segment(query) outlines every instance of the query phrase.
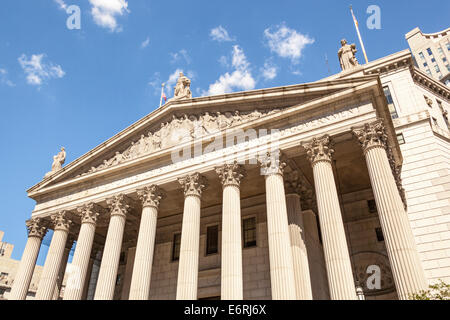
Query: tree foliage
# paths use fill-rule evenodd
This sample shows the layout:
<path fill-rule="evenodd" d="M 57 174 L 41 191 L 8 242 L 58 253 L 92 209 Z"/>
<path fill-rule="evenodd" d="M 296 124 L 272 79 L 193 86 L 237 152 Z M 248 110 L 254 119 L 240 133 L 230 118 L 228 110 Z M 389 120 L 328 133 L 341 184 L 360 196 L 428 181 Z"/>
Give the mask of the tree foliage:
<path fill-rule="evenodd" d="M 441 280 L 439 280 L 439 282 L 433 285 L 430 285 L 428 290 L 422 290 L 418 293 L 412 295 L 411 298 L 413 300 L 450 300 L 450 285 L 445 283 Z"/>

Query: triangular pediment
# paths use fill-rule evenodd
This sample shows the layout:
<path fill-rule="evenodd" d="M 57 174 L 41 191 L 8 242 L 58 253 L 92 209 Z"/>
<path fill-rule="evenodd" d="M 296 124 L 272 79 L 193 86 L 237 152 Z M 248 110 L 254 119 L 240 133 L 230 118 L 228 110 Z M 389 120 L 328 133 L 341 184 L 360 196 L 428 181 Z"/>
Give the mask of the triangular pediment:
<path fill-rule="evenodd" d="M 141 157 L 169 149 L 180 142 L 188 136 L 195 139 L 235 127 L 260 121 L 278 114 L 283 114 L 284 110 L 297 106 L 310 103 L 345 91 L 350 93 L 356 88 L 370 82 L 376 82 L 378 76 L 367 76 L 359 78 L 341 79 L 289 86 L 190 99 L 171 101 L 146 116 L 79 158 L 70 163 L 59 171 L 45 178 L 39 183 L 28 190 L 30 196 L 46 188 L 76 179 L 87 177 L 98 172 L 135 160 Z"/>

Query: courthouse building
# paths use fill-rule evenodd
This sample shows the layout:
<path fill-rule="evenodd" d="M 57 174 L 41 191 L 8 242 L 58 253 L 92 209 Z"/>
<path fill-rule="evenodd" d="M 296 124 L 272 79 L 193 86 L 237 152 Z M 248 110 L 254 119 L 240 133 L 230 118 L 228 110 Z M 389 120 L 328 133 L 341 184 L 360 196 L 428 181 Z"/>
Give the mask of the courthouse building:
<path fill-rule="evenodd" d="M 65 299 L 143 299 L 358 299 L 406 299 L 439 279 L 450 282 L 450 139 L 448 117 L 450 89 L 415 66 L 411 53 L 406 50 L 360 66 L 354 57 L 355 47 L 343 41 L 339 56 L 343 70 L 334 76 L 311 83 L 196 98 L 191 97 L 189 80 L 181 73 L 173 99 L 63 168 L 65 150 L 55 156 L 52 171 L 27 192 L 37 204 L 27 223 L 28 241 L 9 298 L 24 299 L 29 287 L 42 239 L 49 228 L 54 232 L 36 294 L 37 299 L 52 299 L 59 287 L 58 275 L 65 269 L 69 249 L 76 243 L 72 264 L 66 271 Z"/>

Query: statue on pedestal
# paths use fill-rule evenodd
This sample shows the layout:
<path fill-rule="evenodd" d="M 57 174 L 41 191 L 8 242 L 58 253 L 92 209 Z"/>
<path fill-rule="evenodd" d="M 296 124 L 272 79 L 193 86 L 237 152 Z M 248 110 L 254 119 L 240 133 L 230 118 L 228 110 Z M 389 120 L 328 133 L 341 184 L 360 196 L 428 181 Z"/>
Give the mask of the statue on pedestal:
<path fill-rule="evenodd" d="M 192 94 L 190 88 L 191 81 L 185 76 L 184 76 L 183 72 L 180 72 L 179 76 L 174 92 L 174 100 L 188 99 L 192 99 Z"/>
<path fill-rule="evenodd" d="M 46 174 L 45 177 L 46 177 L 62 169 L 62 165 L 65 163 L 66 155 L 65 149 L 66 148 L 62 147 L 60 152 L 56 155 L 53 158 L 53 162 L 51 171 Z"/>
<path fill-rule="evenodd" d="M 358 66 L 359 64 L 355 55 L 357 51 L 356 46 L 355 44 L 351 44 L 350 46 L 344 38 L 343 40 L 341 40 L 341 47 L 338 52 L 338 55 L 342 71 L 344 71 L 352 69 Z"/>

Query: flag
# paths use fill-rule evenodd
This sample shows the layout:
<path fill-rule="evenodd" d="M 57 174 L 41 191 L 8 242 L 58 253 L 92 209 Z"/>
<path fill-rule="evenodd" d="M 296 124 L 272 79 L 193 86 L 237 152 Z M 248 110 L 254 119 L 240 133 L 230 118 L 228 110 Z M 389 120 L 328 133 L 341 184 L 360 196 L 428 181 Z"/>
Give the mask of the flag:
<path fill-rule="evenodd" d="M 352 9 L 352 8 L 351 6 L 351 11 L 354 22 L 357 28 L 359 27 L 358 21 L 357 20 Z"/>
<path fill-rule="evenodd" d="M 164 91 L 162 94 L 162 99 L 164 99 L 164 101 L 167 101 L 167 98 Z"/>

